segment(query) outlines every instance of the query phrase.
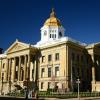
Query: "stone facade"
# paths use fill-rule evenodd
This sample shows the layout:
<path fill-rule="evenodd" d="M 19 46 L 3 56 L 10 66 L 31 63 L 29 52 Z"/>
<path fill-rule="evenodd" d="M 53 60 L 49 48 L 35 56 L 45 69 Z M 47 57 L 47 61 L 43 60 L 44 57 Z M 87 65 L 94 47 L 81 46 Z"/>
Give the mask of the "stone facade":
<path fill-rule="evenodd" d="M 50 18 L 46 20 L 46 21 L 41 29 L 41 39 L 36 45 L 28 44 L 21 42 L 17 40 L 2 54 L 0 54 L 0 89 L 1 93 L 5 92 L 5 94 L 14 90 L 19 90 L 23 88 L 24 89 L 26 85 L 24 85 L 28 82 L 29 89 L 32 90 L 34 89 L 34 85 L 41 91 L 47 91 L 48 89 L 52 89 L 57 88 L 58 90 L 69 91 L 77 91 L 77 84 L 76 82 L 79 77 L 80 81 L 80 91 L 100 91 L 100 80 L 99 76 L 100 64 L 100 43 L 96 43 L 88 45 L 64 36 L 64 29 L 61 24 L 59 20 L 58 20 L 54 11 L 53 9 L 50 15 Z"/>

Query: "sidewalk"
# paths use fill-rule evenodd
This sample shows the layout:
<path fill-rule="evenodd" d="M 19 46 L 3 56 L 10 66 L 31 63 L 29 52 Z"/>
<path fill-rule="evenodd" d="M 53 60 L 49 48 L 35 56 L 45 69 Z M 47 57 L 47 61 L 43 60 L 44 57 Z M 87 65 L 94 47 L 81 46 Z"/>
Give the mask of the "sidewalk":
<path fill-rule="evenodd" d="M 43 98 L 46 100 L 100 100 L 100 97 L 86 97 L 84 98 L 79 98 L 81 99 L 75 98 L 70 98 L 66 99 L 54 98 Z"/>

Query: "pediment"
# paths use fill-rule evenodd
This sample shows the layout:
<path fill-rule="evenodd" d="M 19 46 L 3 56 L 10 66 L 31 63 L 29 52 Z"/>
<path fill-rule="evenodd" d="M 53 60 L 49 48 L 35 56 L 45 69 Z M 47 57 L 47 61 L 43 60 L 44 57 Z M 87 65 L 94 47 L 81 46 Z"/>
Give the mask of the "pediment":
<path fill-rule="evenodd" d="M 21 42 L 16 41 L 15 43 L 14 43 L 8 48 L 7 53 L 11 53 L 15 52 L 26 49 L 27 48 L 29 48 L 29 45 Z"/>

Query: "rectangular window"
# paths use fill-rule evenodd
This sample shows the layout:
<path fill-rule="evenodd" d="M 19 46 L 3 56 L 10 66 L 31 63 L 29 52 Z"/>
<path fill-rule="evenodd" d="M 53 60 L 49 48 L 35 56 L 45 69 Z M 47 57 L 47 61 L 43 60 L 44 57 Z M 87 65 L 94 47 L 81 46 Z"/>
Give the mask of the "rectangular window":
<path fill-rule="evenodd" d="M 51 77 L 51 68 L 49 66 L 48 71 L 48 77 Z"/>
<path fill-rule="evenodd" d="M 59 85 L 58 84 L 58 82 L 55 82 L 55 86 Z"/>
<path fill-rule="evenodd" d="M 55 33 L 55 37 L 56 39 L 56 35 Z"/>
<path fill-rule="evenodd" d="M 52 30 L 52 34 L 54 31 L 55 30 Z"/>
<path fill-rule="evenodd" d="M 42 81 L 41 83 L 41 89 L 43 89 L 43 87 L 44 83 Z"/>
<path fill-rule="evenodd" d="M 48 61 L 50 62 L 52 59 L 52 55 L 48 55 Z"/>
<path fill-rule="evenodd" d="M 59 53 L 56 53 L 55 55 L 55 59 L 56 61 L 59 60 Z"/>
<path fill-rule="evenodd" d="M 50 89 L 51 82 L 48 82 L 48 89 Z"/>
<path fill-rule="evenodd" d="M 56 67 L 55 68 L 55 76 L 59 76 L 59 66 L 58 66 Z"/>
<path fill-rule="evenodd" d="M 41 77 L 44 77 L 45 69 L 43 67 L 41 70 Z"/>
<path fill-rule="evenodd" d="M 3 70 L 5 66 L 5 63 L 3 63 Z"/>
<path fill-rule="evenodd" d="M 45 56 L 42 56 L 42 63 L 45 62 Z"/>

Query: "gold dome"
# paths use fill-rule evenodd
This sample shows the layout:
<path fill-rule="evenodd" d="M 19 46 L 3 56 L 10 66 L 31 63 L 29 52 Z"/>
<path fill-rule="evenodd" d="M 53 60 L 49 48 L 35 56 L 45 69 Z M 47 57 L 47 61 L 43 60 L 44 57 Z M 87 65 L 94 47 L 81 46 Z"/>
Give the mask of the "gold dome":
<path fill-rule="evenodd" d="M 44 25 L 49 26 L 61 26 L 61 24 L 59 20 L 59 19 L 56 18 L 56 15 L 53 8 L 52 11 L 50 15 L 50 19 L 49 17 L 45 22 Z"/>

